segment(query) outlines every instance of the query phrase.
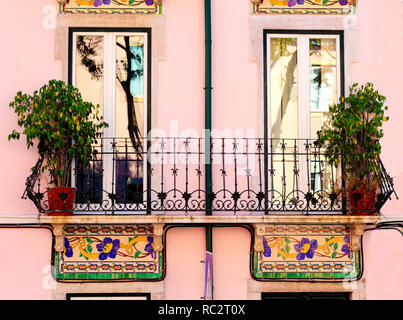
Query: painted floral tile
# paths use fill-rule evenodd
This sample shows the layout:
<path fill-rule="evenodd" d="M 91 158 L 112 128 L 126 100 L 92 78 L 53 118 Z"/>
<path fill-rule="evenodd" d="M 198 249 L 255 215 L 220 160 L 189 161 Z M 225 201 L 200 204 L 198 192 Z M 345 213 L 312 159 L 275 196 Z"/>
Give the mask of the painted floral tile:
<path fill-rule="evenodd" d="M 348 14 L 353 13 L 356 5 L 356 0 L 261 0 L 259 5 L 255 7 L 255 13 L 270 14 L 337 14 Z"/>
<path fill-rule="evenodd" d="M 154 0 L 87 0 L 68 0 L 66 5 L 63 5 L 62 12 L 69 13 L 135 13 L 150 14 L 154 14 L 158 12 L 158 6 Z"/>
<path fill-rule="evenodd" d="M 117 278 L 157 278 L 161 276 L 161 254 L 154 251 L 154 238 L 151 226 L 126 225 L 67 225 L 64 230 L 64 251 L 58 254 L 57 268 L 59 278 L 66 279 L 87 279 L 108 278 L 112 279 Z"/>
<path fill-rule="evenodd" d="M 324 278 L 328 279 L 353 278 L 357 276 L 359 265 L 359 257 L 357 253 L 352 251 L 350 244 L 351 240 L 349 227 L 340 225 L 329 226 L 313 225 L 297 225 L 293 226 L 287 225 L 268 226 L 263 237 L 263 252 L 255 252 L 255 277 L 260 278 Z"/>

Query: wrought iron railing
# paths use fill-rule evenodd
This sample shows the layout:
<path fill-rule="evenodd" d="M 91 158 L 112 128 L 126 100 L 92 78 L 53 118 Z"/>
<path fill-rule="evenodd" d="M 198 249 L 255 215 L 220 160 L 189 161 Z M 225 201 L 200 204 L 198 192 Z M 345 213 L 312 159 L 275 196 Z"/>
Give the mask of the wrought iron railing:
<path fill-rule="evenodd" d="M 27 189 L 23 197 L 32 199 L 41 213 L 66 211 L 65 204 L 70 204 L 75 214 L 196 214 L 203 215 L 207 210 L 217 214 L 255 215 L 276 214 L 347 214 L 352 211 L 367 214 L 377 213 L 394 192 L 393 183 L 380 160 L 376 170 L 360 181 L 369 182 L 350 190 L 347 183 L 357 177 L 348 177 L 343 167 L 343 159 L 346 155 L 339 154 L 339 166 L 331 165 L 323 150 L 313 140 L 305 139 L 221 138 L 210 138 L 210 152 L 206 155 L 205 140 L 201 138 L 169 138 L 150 138 L 134 146 L 129 138 L 104 138 L 95 146 L 88 165 L 84 167 L 78 163 L 74 163 L 68 184 L 75 187 L 74 191 L 64 187 L 56 191 L 48 189 L 40 169 L 44 161 L 39 161 L 27 181 Z M 206 194 L 205 171 L 205 162 L 210 162 L 212 181 L 208 182 L 212 191 Z M 53 199 L 60 195 L 59 205 L 49 203 L 49 197 Z"/>

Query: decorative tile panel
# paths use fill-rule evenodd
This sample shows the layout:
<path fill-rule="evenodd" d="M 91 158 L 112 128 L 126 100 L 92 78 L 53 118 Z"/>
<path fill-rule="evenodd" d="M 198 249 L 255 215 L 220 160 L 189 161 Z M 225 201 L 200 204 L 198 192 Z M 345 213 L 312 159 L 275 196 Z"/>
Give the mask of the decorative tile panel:
<path fill-rule="evenodd" d="M 160 13 L 161 7 L 155 0 L 86 0 L 68 0 L 66 4 L 61 7 L 61 12 L 68 13 L 85 13 L 90 14 L 107 13 L 111 14 L 115 13 L 122 14 L 153 14 Z"/>
<path fill-rule="evenodd" d="M 359 256 L 359 252 L 351 250 L 351 240 L 350 227 L 343 225 L 275 225 L 271 226 L 267 226 L 259 232 L 262 236 L 263 244 L 262 251 L 255 251 L 254 256 L 254 273 L 256 278 L 289 279 L 354 279 L 358 277 L 360 267 Z"/>
<path fill-rule="evenodd" d="M 162 256 L 161 252 L 156 252 L 154 240 L 154 231 L 152 225 L 66 225 L 63 230 L 64 238 L 64 251 L 56 253 L 56 261 L 57 279 L 97 280 L 102 279 L 158 279 L 162 277 Z"/>
<path fill-rule="evenodd" d="M 353 13 L 355 10 L 356 0 L 271 0 L 255 1 L 251 1 L 260 3 L 254 5 L 254 12 L 261 14 L 321 14 L 344 15 Z"/>

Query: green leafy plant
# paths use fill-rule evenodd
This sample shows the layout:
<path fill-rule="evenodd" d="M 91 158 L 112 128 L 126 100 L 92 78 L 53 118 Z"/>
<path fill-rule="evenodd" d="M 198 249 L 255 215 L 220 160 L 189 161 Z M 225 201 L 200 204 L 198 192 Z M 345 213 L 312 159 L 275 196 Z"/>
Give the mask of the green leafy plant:
<path fill-rule="evenodd" d="M 329 107 L 329 119 L 318 133 L 318 138 L 317 142 L 320 146 L 325 148 L 325 154 L 331 165 L 338 167 L 343 159 L 348 186 L 356 188 L 361 185 L 377 183 L 376 173 L 379 169 L 379 157 L 381 153 L 380 139 L 385 135 L 382 129 L 382 124 L 390 118 L 385 116 L 385 111 L 389 109 L 385 105 L 386 97 L 381 95 L 377 90 L 375 90 L 372 83 L 367 83 L 361 86 L 356 83 L 350 88 L 349 97 L 340 97 L 339 102 Z"/>
<path fill-rule="evenodd" d="M 19 140 L 22 133 L 26 136 L 26 144 L 28 149 L 32 147 L 37 143 L 39 153 L 43 155 L 45 160 L 42 171 L 48 170 L 52 179 L 51 183 L 56 187 L 66 186 L 69 182 L 72 160 L 75 159 L 83 165 L 87 165 L 93 152 L 93 146 L 102 135 L 102 129 L 108 126 L 99 115 L 99 105 L 94 105 L 90 102 L 85 102 L 78 89 L 71 85 L 57 80 L 52 80 L 31 95 L 18 92 L 10 106 L 18 116 L 18 126 L 23 129 L 21 133 L 14 129 L 7 138 Z"/>

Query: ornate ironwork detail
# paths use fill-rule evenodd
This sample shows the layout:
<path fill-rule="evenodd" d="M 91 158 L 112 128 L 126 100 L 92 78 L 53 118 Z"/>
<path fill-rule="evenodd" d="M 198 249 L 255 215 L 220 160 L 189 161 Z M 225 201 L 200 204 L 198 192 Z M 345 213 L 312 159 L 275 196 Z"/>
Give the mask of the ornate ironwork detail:
<path fill-rule="evenodd" d="M 210 154 L 212 173 L 212 192 L 207 193 L 200 179 L 204 173 L 205 156 L 202 138 L 175 138 L 153 138 L 146 140 L 138 147 L 131 146 L 130 138 L 103 138 L 101 143 L 95 147 L 88 166 L 82 167 L 78 163 L 72 171 L 71 181 L 75 190 L 75 199 L 73 211 L 78 214 L 113 214 L 126 213 L 142 215 L 163 212 L 205 212 L 207 200 L 213 212 L 220 212 L 273 214 L 340 214 L 347 213 L 353 205 L 359 206 L 359 210 L 365 214 L 376 214 L 394 192 L 393 181 L 386 172 L 383 164 L 379 161 L 379 170 L 373 173 L 379 182 L 375 191 L 370 184 L 359 189 L 346 190 L 346 173 L 327 162 L 324 152 L 312 140 L 284 139 L 238 139 L 212 138 Z M 45 154 L 43 151 L 26 183 L 26 188 L 23 197 L 32 200 L 40 213 L 49 212 L 48 190 L 41 181 L 42 167 Z M 60 193 L 62 202 L 69 201 L 70 191 L 63 188 Z M 112 146 L 108 151 L 104 150 L 104 146 Z M 373 194 L 373 200 L 367 200 Z M 341 162 L 345 155 L 340 155 Z M 268 147 L 263 147 L 266 142 Z"/>

